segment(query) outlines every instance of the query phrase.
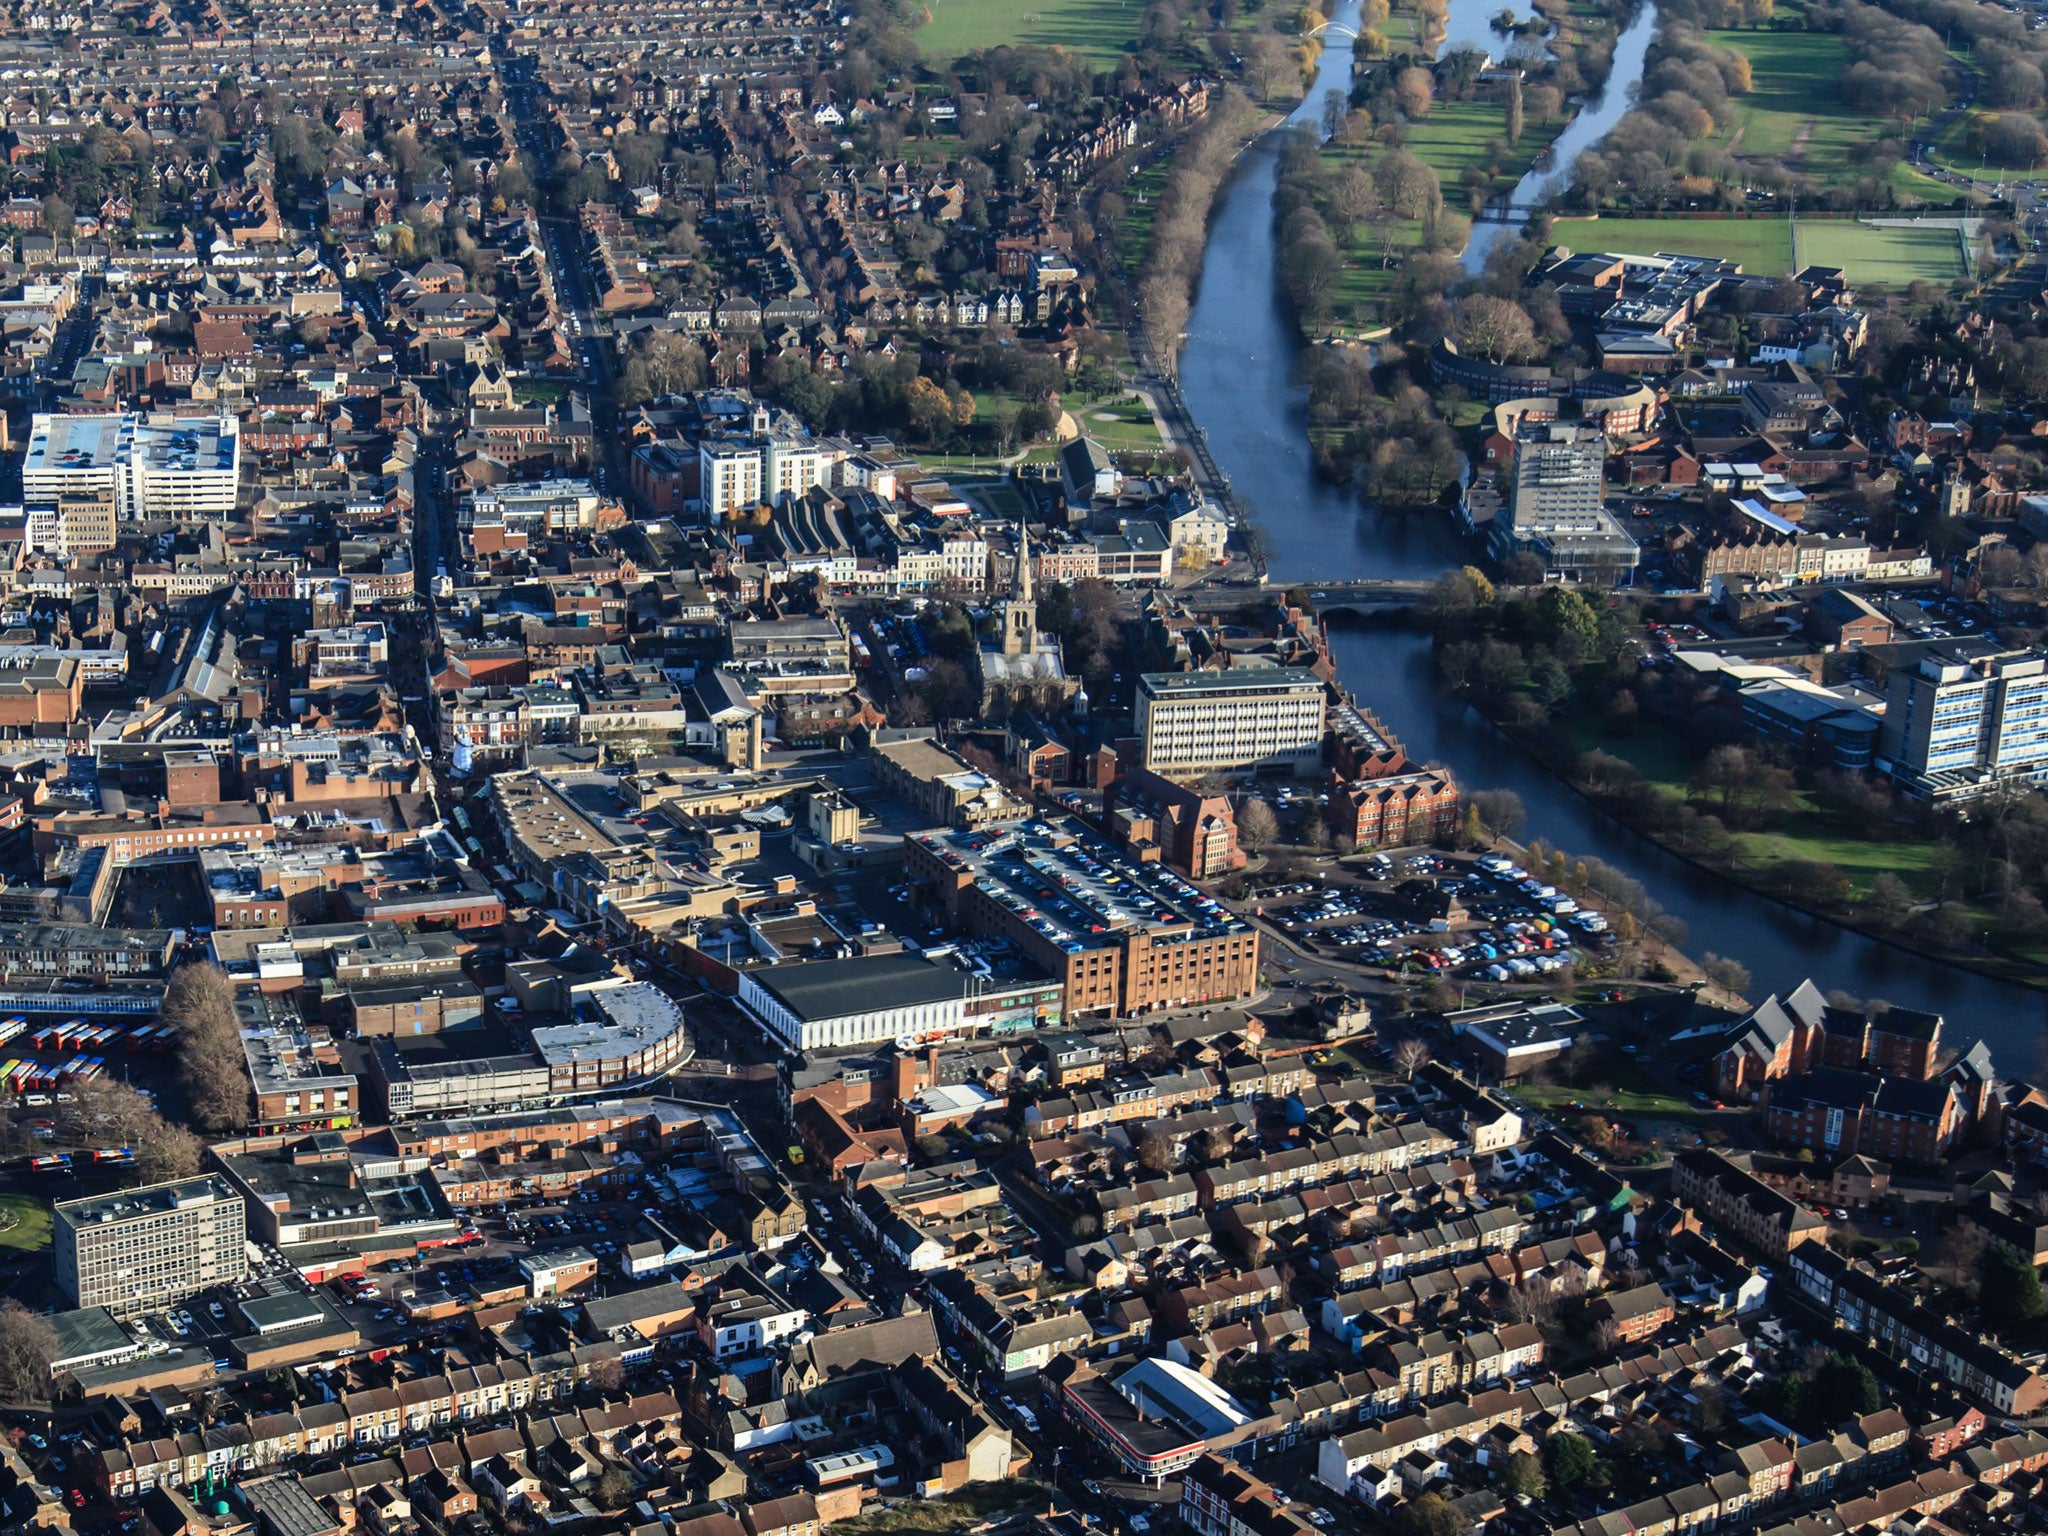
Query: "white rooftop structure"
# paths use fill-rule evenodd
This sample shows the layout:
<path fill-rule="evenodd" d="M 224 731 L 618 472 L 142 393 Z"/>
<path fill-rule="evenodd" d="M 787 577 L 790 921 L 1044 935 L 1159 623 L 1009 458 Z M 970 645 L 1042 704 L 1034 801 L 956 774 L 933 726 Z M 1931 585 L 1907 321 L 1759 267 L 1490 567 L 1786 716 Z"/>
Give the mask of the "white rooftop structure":
<path fill-rule="evenodd" d="M 35 413 L 23 466 L 23 500 L 29 504 L 48 504 L 67 494 L 111 496 L 119 518 L 132 520 L 226 518 L 234 512 L 238 493 L 240 460 L 239 422 L 233 416 L 175 417 L 163 414 L 56 415 Z"/>

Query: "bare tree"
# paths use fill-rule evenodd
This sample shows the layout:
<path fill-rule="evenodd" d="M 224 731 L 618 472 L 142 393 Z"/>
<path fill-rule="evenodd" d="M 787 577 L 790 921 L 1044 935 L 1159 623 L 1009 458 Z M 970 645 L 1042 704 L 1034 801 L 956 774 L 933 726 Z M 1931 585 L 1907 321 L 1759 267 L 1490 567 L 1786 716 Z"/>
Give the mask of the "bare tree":
<path fill-rule="evenodd" d="M 1404 1081 L 1411 1081 L 1416 1072 L 1431 1059 L 1427 1045 L 1418 1037 L 1408 1036 L 1401 1040 L 1394 1049 L 1392 1063 L 1394 1069 L 1400 1073 Z"/>
<path fill-rule="evenodd" d="M 49 1396 L 50 1368 L 59 1346 L 53 1325 L 41 1314 L 30 1311 L 19 1301 L 10 1299 L 0 1304 L 0 1395 L 13 1402 L 37 1401 Z"/>
<path fill-rule="evenodd" d="M 596 1360 L 591 1364 L 586 1378 L 591 1386 L 600 1392 L 608 1394 L 620 1391 L 625 1386 L 625 1371 L 622 1363 L 617 1357 L 606 1357 Z"/>
<path fill-rule="evenodd" d="M 1257 852 L 1275 840 L 1279 834 L 1277 819 L 1269 804 L 1261 798 L 1253 798 L 1245 801 L 1237 810 L 1235 820 L 1239 842 L 1248 851 Z"/>
<path fill-rule="evenodd" d="M 1478 292 L 1461 299 L 1453 313 L 1453 331 L 1461 351 L 1499 365 L 1527 355 L 1535 346 L 1535 328 L 1525 310 L 1512 300 Z"/>

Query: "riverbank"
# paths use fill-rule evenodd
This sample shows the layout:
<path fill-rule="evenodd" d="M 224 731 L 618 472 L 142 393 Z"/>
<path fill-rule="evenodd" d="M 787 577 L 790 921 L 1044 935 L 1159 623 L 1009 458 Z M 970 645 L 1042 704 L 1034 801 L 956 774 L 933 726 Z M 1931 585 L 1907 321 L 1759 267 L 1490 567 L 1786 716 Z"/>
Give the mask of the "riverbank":
<path fill-rule="evenodd" d="M 1845 885 L 1841 901 L 1830 903 L 1806 899 L 1769 878 L 1773 866 L 1782 871 L 1788 860 L 1764 865 L 1673 835 L 1667 825 L 1630 811 L 1632 803 L 1626 789 L 1587 775 L 1584 753 L 1565 747 L 1549 732 L 1531 730 L 1488 709 L 1468 694 L 1457 694 L 1461 701 L 1476 710 L 1492 729 L 1578 797 L 1623 828 L 1691 868 L 1731 884 L 1767 902 L 1857 936 L 2006 984 L 2048 994 L 2048 967 L 2022 956 L 1938 945 L 1905 925 L 1884 925 L 1856 918 L 1861 893 Z M 1932 907 L 1968 912 L 1980 919 L 1972 928 L 1988 927 L 1990 917 L 1957 901 Z M 1667 790 L 1649 785 L 1647 792 L 1669 798 Z"/>

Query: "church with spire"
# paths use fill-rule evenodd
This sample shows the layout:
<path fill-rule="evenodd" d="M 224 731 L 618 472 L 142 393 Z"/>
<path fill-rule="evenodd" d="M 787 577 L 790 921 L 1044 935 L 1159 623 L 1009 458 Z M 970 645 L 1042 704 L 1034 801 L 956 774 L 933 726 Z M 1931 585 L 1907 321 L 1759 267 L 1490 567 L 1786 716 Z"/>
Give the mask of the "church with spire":
<path fill-rule="evenodd" d="M 1078 681 L 1067 676 L 1058 637 L 1038 631 L 1034 578 L 1027 529 L 1021 522 L 1017 531 L 1017 552 L 1009 596 L 999 605 L 1000 633 L 996 639 L 983 641 L 978 650 L 982 714 L 989 719 L 1004 719 L 1022 707 L 1053 718 L 1064 711 L 1079 691 Z"/>

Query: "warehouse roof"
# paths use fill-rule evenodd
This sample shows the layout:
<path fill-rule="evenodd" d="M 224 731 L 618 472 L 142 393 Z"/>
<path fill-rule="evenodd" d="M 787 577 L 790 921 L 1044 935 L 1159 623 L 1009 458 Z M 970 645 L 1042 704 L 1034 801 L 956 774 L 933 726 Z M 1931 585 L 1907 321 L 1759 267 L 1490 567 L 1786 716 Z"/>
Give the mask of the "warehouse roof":
<path fill-rule="evenodd" d="M 966 992 L 968 975 L 948 965 L 906 955 L 881 955 L 779 966 L 751 973 L 760 986 L 780 1000 L 800 1020 L 816 1020 L 954 999 Z"/>

